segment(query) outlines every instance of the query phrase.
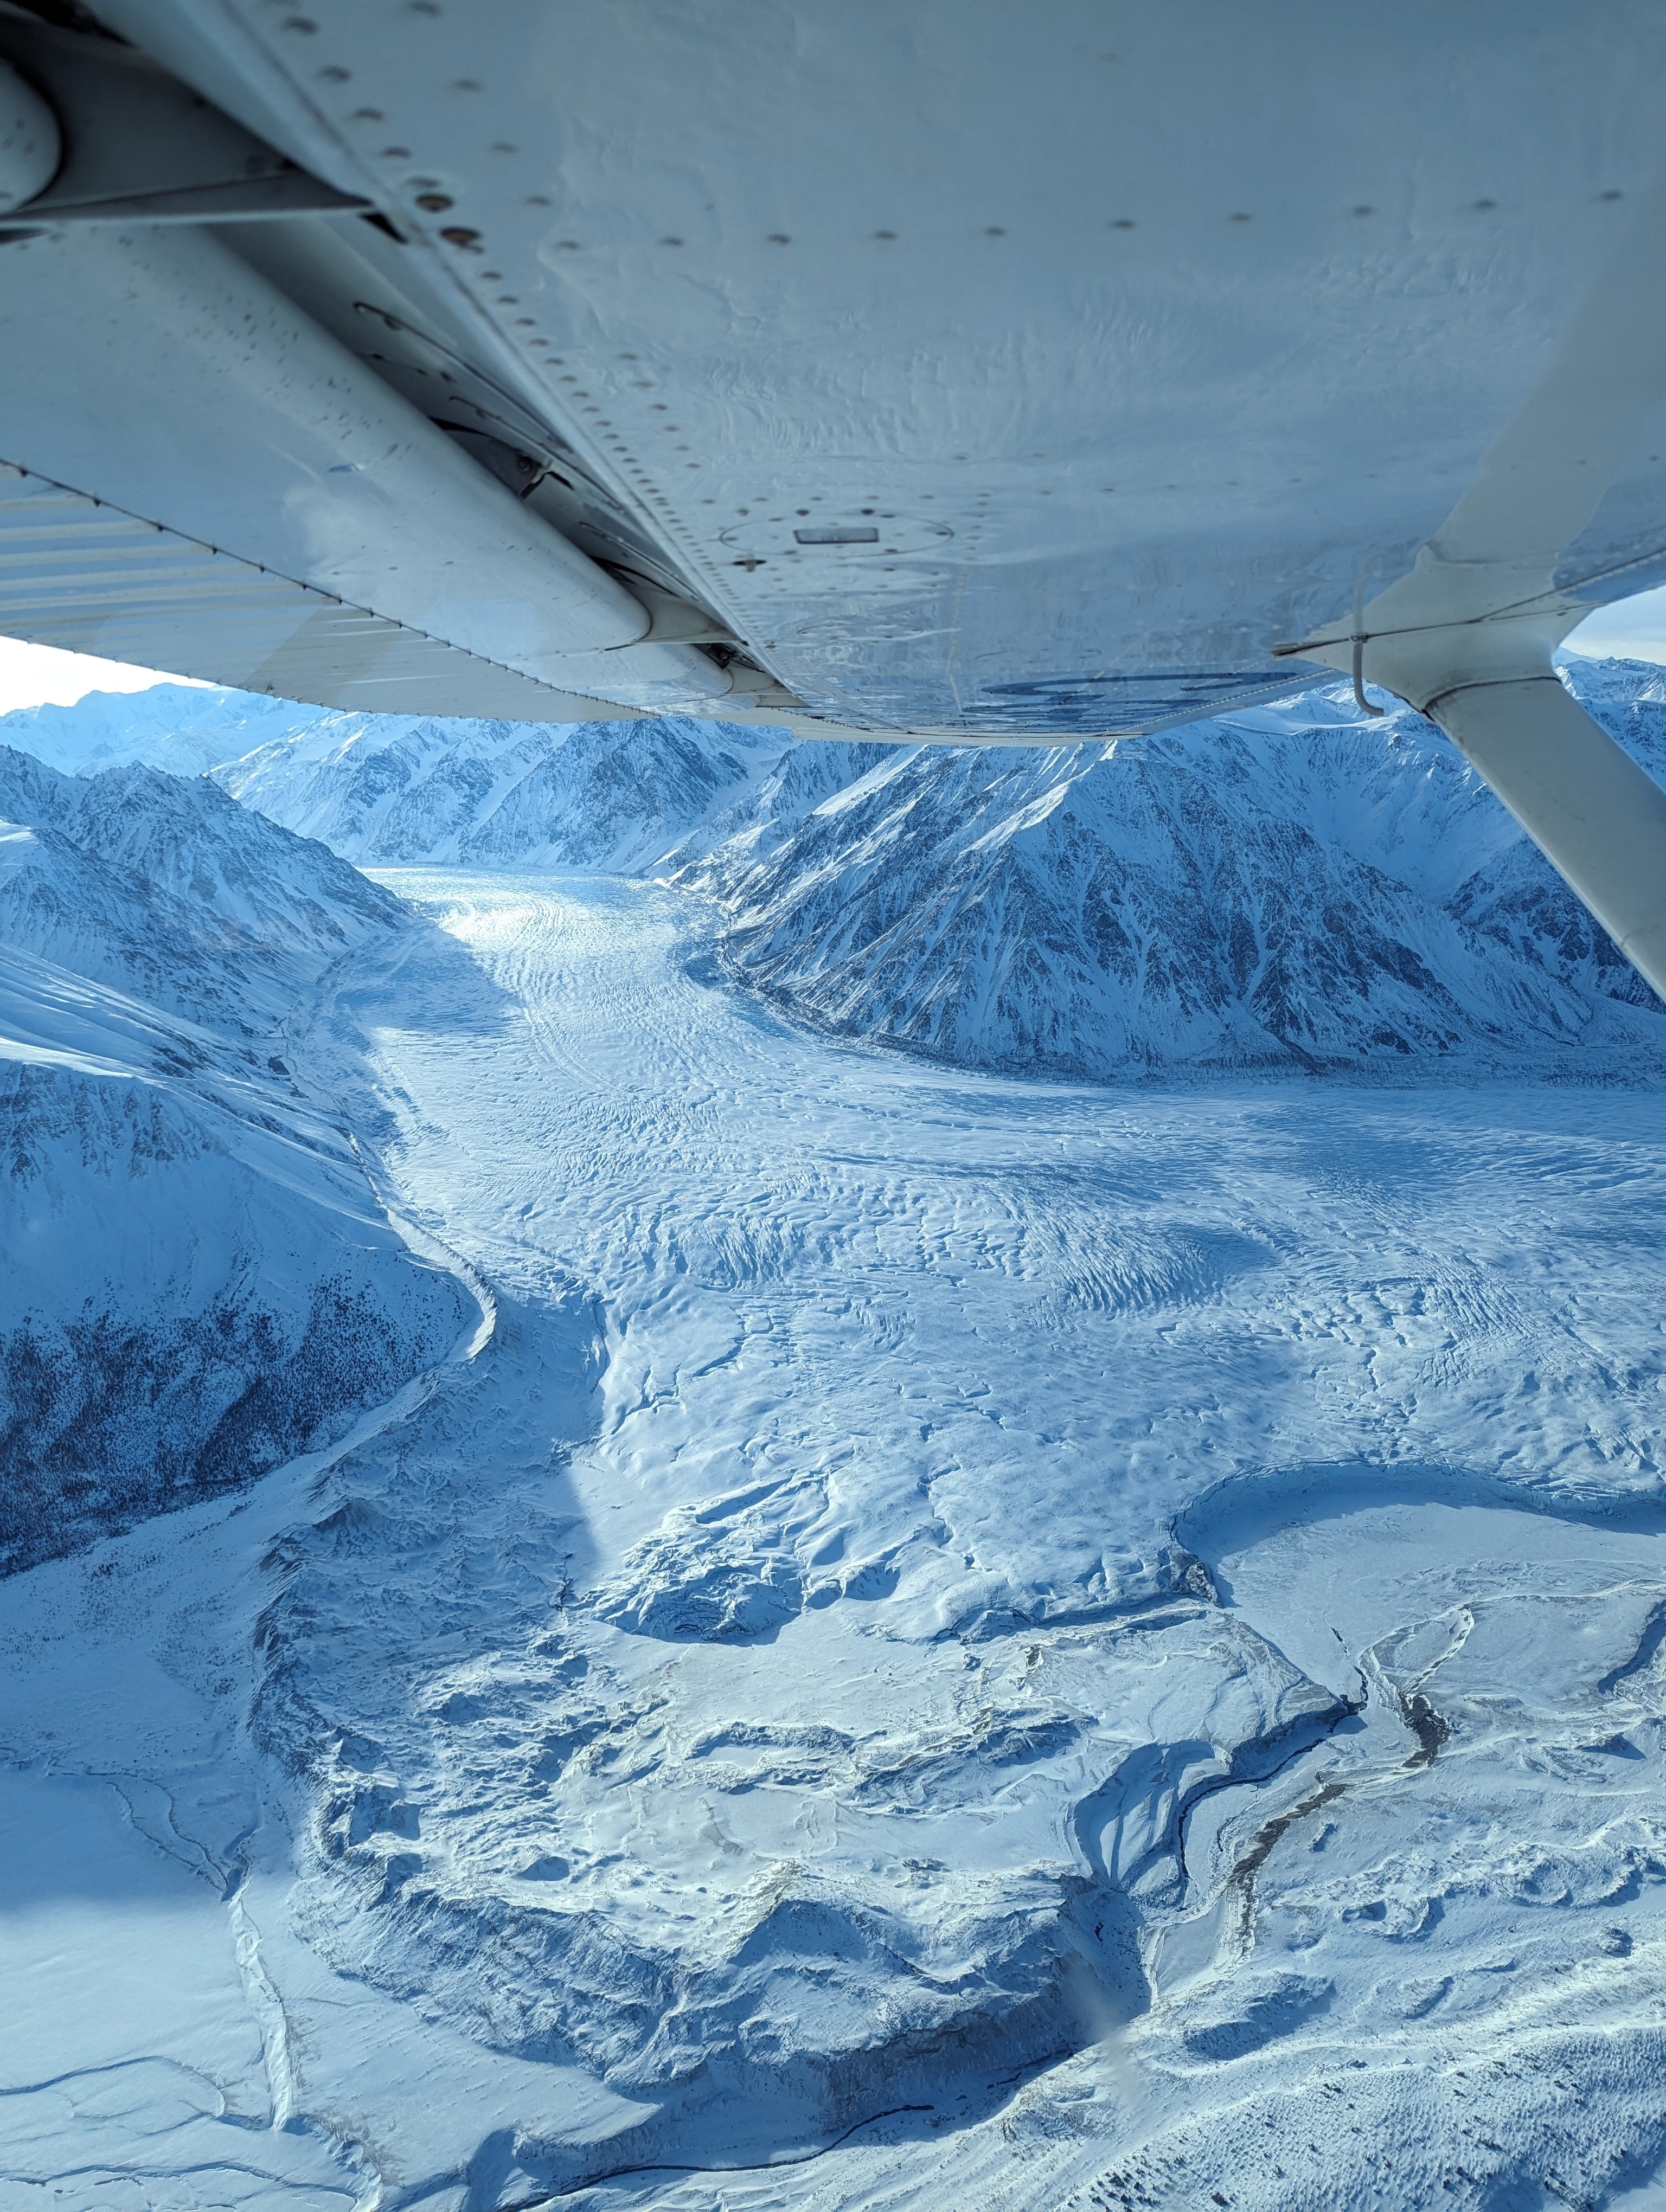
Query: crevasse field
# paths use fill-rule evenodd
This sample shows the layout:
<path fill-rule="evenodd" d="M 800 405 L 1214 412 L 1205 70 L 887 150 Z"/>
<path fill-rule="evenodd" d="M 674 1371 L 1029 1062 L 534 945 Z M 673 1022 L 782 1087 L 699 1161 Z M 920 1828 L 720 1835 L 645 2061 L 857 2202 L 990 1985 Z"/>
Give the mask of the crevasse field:
<path fill-rule="evenodd" d="M 322 943 L 278 1012 L 147 1043 L 131 1012 L 139 955 L 77 951 L 48 895 L 98 844 L 58 784 L 7 787 L 39 849 L 9 924 L 22 947 L 10 1061 L 52 1070 L 67 1098 L 157 1096 L 278 1194 L 240 1241 L 239 1312 L 289 1313 L 324 1221 L 381 1299 L 376 1393 L 336 1375 L 327 1414 L 239 1481 L 179 1449 L 52 1556 L 0 1583 L 0 2207 L 583 2209 L 583 2212 L 1188 2207 L 1654 2206 L 1666 2147 L 1666 1133 L 1645 1007 L 1525 886 L 1494 969 L 1480 938 L 1384 966 L 1437 1013 L 1462 954 L 1470 1018 L 1496 1028 L 1383 1079 L 1241 1068 L 1092 1083 L 897 1050 L 900 990 L 879 975 L 873 1034 L 745 982 L 749 950 L 806 908 L 830 933 L 881 896 L 885 764 L 792 830 L 812 851 L 789 885 L 781 849 L 691 861 L 703 896 L 631 874 L 423 862 L 373 871 L 399 910 L 257 817 L 207 806 L 203 829 L 284 876 Z M 27 1219 L 91 1206 L 115 1313 L 134 1193 L 195 1152 L 107 1164 L 84 1107 L 45 1124 L 30 1102 Z M 381 1209 L 416 1256 L 400 1306 Z M 167 796 L 161 780 L 122 787 L 130 819 Z M 1298 951 L 1339 933 L 1319 897 Z M 1531 1015 L 1544 1051 L 1500 1069 Z"/>

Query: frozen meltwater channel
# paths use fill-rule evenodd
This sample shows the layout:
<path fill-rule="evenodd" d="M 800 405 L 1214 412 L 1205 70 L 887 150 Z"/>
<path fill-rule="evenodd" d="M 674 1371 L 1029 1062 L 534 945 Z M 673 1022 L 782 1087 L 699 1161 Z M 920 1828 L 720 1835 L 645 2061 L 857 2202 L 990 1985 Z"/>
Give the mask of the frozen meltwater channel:
<path fill-rule="evenodd" d="M 5 1647 L 12 1832 L 36 1836 L 30 1901 L 0 1917 L 1 1972 L 46 2008 L 64 1945 L 111 1964 L 101 2042 L 7 2056 L 15 2187 L 75 2169 L 57 2202 L 197 2204 L 854 2208 L 1642 2203 L 1666 2146 L 1666 1561 L 1660 1544 L 1666 1139 L 1655 1094 L 1550 1087 L 1389 1093 L 1294 1083 L 1151 1094 L 985 1078 L 817 1041 L 708 983 L 688 905 L 641 886 L 393 872 L 473 961 L 438 960 L 419 939 L 361 961 L 322 1020 L 350 1114 L 398 1205 L 491 1286 L 496 1333 L 381 1430 L 331 1462 L 37 1570 Z M 188 1970 L 218 1993 L 180 2012 L 167 1994 Z"/>

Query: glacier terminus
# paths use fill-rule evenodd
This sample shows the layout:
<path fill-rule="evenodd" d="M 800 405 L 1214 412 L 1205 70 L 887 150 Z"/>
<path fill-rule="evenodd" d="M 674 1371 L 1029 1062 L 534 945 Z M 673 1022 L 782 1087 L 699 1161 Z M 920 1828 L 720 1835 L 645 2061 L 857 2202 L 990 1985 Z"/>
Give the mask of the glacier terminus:
<path fill-rule="evenodd" d="M 1361 726 L 1344 693 L 1131 748 L 1018 754 L 968 820 L 969 755 L 805 748 L 668 723 L 642 779 L 644 731 L 463 732 L 287 709 L 280 728 L 216 694 L 35 710 L 5 722 L 9 1250 L 51 1254 L 9 1286 L 3 1697 L 7 2204 L 876 2207 L 1634 2202 L 1665 2145 L 1662 1662 L 1660 1012 L 1426 727 L 1404 719 L 1394 805 L 1362 775 Z M 1568 674 L 1645 759 L 1665 708 L 1651 670 L 1584 663 Z M 1164 925 L 1134 969 L 1067 902 L 1115 865 Z M 1196 817 L 1195 759 L 1240 749 L 1255 777 L 1225 819 Z M 1217 972 L 1179 930 L 1200 868 L 1226 952 Z M 192 715 L 252 748 L 202 778 Z M 886 916 L 933 915 L 934 955 Z"/>

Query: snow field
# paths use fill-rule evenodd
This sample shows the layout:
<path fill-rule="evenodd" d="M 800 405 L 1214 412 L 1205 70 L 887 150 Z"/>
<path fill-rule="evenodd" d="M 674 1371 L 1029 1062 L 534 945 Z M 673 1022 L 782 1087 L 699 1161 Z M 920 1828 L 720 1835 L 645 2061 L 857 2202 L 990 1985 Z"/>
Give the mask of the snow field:
<path fill-rule="evenodd" d="M 1666 2153 L 1661 1388 L 1666 1147 L 1647 1071 L 1657 1020 L 1462 776 L 1402 730 L 1375 781 L 1341 750 L 1301 761 L 1278 714 L 1170 741 L 1143 767 L 1062 753 L 996 764 L 737 744 L 672 727 L 658 800 L 605 728 L 565 752 L 516 732 L 297 727 L 251 757 L 249 797 L 364 850 L 445 861 L 388 875 L 424 920 L 267 823 L 135 770 L 75 789 L 0 754 L 0 784 L 28 825 L 0 857 L 0 911 L 25 941 L 0 997 L 24 1212 L 55 1223 L 27 1298 L 64 1310 L 110 1237 L 111 1300 L 171 1316 L 240 1266 L 294 1321 L 324 1246 L 434 1303 L 421 1352 L 378 1369 L 350 1346 L 353 1405 L 242 1453 L 237 1479 L 318 1443 L 252 1487 L 199 1484 L 165 1520 L 89 1515 L 78 1553 L 11 1577 L 0 1611 L 0 2205 L 654 2208 L 665 2211 L 1636 2203 Z M 1118 1070 L 1309 1056 L 1399 1069 L 1395 1089 L 1274 1080 L 1116 1090 L 1061 1079 L 1104 1036 Z M 1150 921 L 1130 979 L 1079 924 L 1108 866 L 1117 913 Z M 693 869 L 673 890 L 531 871 L 555 862 Z M 1657 702 L 1619 683 L 1608 706 L 1647 751 Z M 1561 1083 L 1473 1080 L 1515 1060 Z M 1251 937 L 1208 922 L 1223 884 Z"/>
<path fill-rule="evenodd" d="M 482 1267 L 500 1299 L 493 1344 L 410 1424 L 347 1460 L 271 1554 L 256 1725 L 295 1835 L 299 1881 L 274 1875 L 272 1936 L 397 2008 L 357 2105 L 323 2046 L 297 2068 L 297 2110 L 322 2109 L 371 2166 L 437 2026 L 498 2054 L 449 2201 L 489 2136 L 505 2146 L 487 2203 L 852 2205 L 1164 2203 L 1493 2203 L 1554 2183 L 1595 2202 L 1666 2147 L 1659 2062 L 1657 1596 L 1660 1141 L 1649 1096 L 1578 1091 L 1374 1096 L 1293 1089 L 1117 1099 L 833 1049 L 690 980 L 700 951 L 671 898 L 623 886 L 437 875 L 398 878 L 482 963 L 481 995 L 429 987 L 420 947 L 356 976 L 335 1019 L 365 1030 L 401 1133 L 389 1160 L 404 1202 Z M 526 2064 L 575 2068 L 615 2102 L 552 2116 Z M 1581 1623 L 1566 1665 L 1523 1688 L 1532 1653 Z M 410 2202 L 395 2126 L 386 2202 Z"/>

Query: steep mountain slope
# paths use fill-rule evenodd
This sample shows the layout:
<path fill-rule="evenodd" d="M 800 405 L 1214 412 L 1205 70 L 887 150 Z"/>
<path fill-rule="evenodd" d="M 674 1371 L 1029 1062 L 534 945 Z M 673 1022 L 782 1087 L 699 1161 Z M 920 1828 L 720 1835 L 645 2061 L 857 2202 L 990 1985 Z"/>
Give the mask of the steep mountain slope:
<path fill-rule="evenodd" d="M 214 1026 L 253 1034 L 279 1018 L 331 963 L 355 945 L 410 921 L 402 903 L 320 845 L 300 840 L 235 804 L 209 780 L 177 778 L 145 767 L 121 767 L 88 779 L 61 775 L 22 753 L 0 745 L 0 819 L 27 828 L 0 844 L 0 929 L 8 943 Z"/>
<path fill-rule="evenodd" d="M 969 1065 L 1108 1079 L 1167 1070 L 1555 1066 L 1619 1075 L 1663 1066 L 1666 1027 L 1654 998 L 1441 736 L 1406 708 L 1367 724 L 1342 685 L 1136 743 L 1010 752 L 790 743 L 783 734 L 684 720 L 551 727 L 239 707 L 224 745 L 271 728 L 242 758 L 220 760 L 216 780 L 246 805 L 363 865 L 440 864 L 666 874 L 715 902 L 719 968 L 733 981 L 828 1030 Z M 1657 773 L 1666 772 L 1666 684 L 1651 666 L 1577 660 L 1566 678 Z M 217 745 L 198 694 L 183 693 L 192 720 L 171 739 L 162 705 L 131 743 Z"/>
<path fill-rule="evenodd" d="M 0 748 L 0 1136 L 7 1168 L 0 1209 L 0 1572 L 26 1565 L 155 1510 L 192 1503 L 328 1438 L 441 1354 L 463 1328 L 469 1303 L 450 1275 L 416 1262 L 387 1224 L 350 1139 L 305 1086 L 292 1045 L 333 962 L 351 948 L 398 940 L 418 927 L 405 908 L 325 851 L 240 809 L 213 786 L 130 768 L 79 781 Z"/>
<path fill-rule="evenodd" d="M 1666 1032 L 1651 995 L 1444 739 L 1408 709 L 1366 724 L 1341 685 L 1303 694 L 1287 704 L 1131 744 L 1011 752 L 810 744 L 683 722 L 557 729 L 331 715 L 216 771 L 237 796 L 361 861 L 665 872 L 715 900 L 721 920 L 720 964 L 730 980 L 829 1030 L 976 1066 L 1106 1079 L 1167 1070 L 1576 1065 L 1590 1073 L 1661 1065 Z M 1633 665 L 1578 661 L 1568 677 L 1657 768 L 1666 763 L 1661 672 Z"/>
<path fill-rule="evenodd" d="M 788 804 L 721 842 L 679 879 L 716 897 L 725 921 L 721 956 L 730 977 L 827 1028 L 974 1065 L 1102 1078 L 1161 1068 L 1267 1066 L 1355 1068 L 1454 1060 L 1470 1065 L 1566 1059 L 1595 1070 L 1666 1066 L 1666 1019 L 1647 989 L 1444 740 L 1408 709 L 1364 725 L 1341 688 L 1136 744 L 1000 755 L 928 751 L 894 754 L 805 813 Z M 1659 672 L 1609 669 L 1591 687 L 1599 711 L 1620 710 L 1620 733 L 1658 774 L 1666 765 Z"/>

